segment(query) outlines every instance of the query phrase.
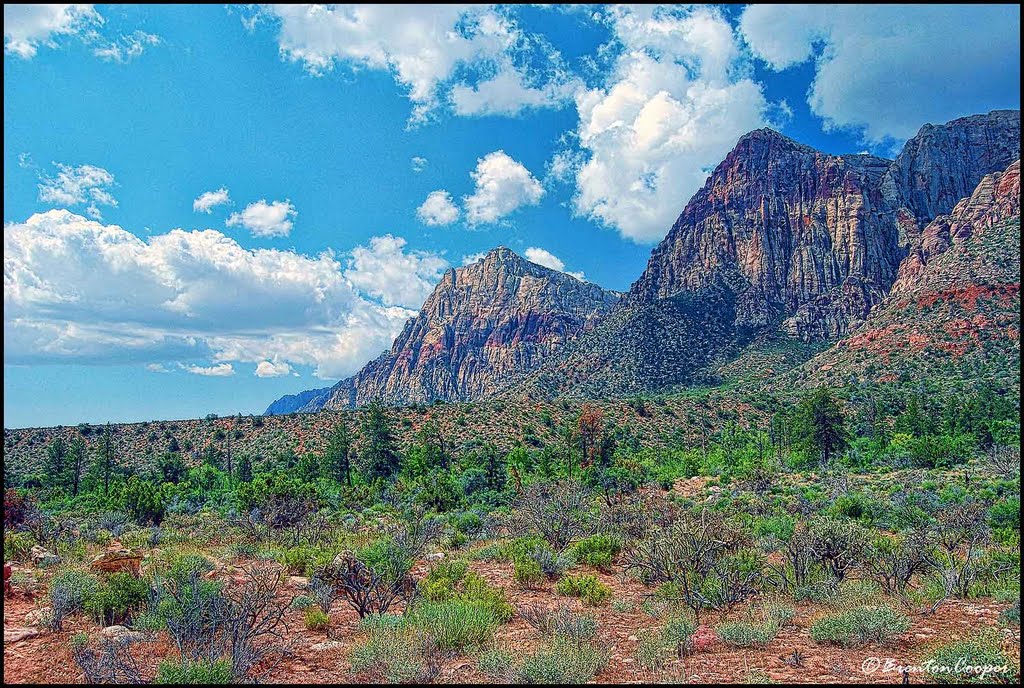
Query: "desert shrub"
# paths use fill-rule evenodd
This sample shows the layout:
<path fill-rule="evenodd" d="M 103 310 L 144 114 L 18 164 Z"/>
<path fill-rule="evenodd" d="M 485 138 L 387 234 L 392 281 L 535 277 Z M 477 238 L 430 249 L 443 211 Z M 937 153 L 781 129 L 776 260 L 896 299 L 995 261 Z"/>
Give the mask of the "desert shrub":
<path fill-rule="evenodd" d="M 525 605 L 518 608 L 521 618 L 543 635 L 548 637 L 559 636 L 578 641 L 584 641 L 593 638 L 597 631 L 597 622 L 592 616 L 578 614 L 563 606 L 559 606 L 553 609 L 548 609 L 531 605 Z"/>
<path fill-rule="evenodd" d="M 311 597 L 307 595 L 297 595 L 292 601 L 289 606 L 290 609 L 297 610 L 305 610 L 316 604 L 315 600 Z"/>
<path fill-rule="evenodd" d="M 605 571 L 610 569 L 613 559 L 621 550 L 621 545 L 618 539 L 605 535 L 593 535 L 579 541 L 572 546 L 570 552 L 578 563 L 590 565 Z"/>
<path fill-rule="evenodd" d="M 4 530 L 4 557 L 5 561 L 17 561 L 21 562 L 26 560 L 32 547 L 37 544 L 35 538 L 31 533 L 23 531 L 19 532 Z"/>
<path fill-rule="evenodd" d="M 453 598 L 457 593 L 457 587 L 464 579 L 468 570 L 468 563 L 462 559 L 446 559 L 434 564 L 427 576 L 419 582 L 421 594 L 428 600 L 435 601 L 441 601 Z"/>
<path fill-rule="evenodd" d="M 434 639 L 427 632 L 405 623 L 398 617 L 381 616 L 364 618 L 360 626 L 370 634 L 365 641 L 355 647 L 350 657 L 353 672 L 368 672 L 374 680 L 394 683 L 429 683 L 440 671 L 440 655 Z"/>
<path fill-rule="evenodd" d="M 1019 670 L 1010 656 L 1002 650 L 1001 635 L 994 629 L 984 629 L 968 638 L 960 639 L 940 645 L 929 652 L 925 659 L 925 664 L 929 678 L 939 683 L 977 683 L 990 684 L 996 682 L 1012 683 Z"/>
<path fill-rule="evenodd" d="M 874 536 L 864 549 L 862 555 L 862 565 L 872 578 L 889 594 L 905 594 L 913 576 L 926 570 L 934 547 L 930 535 L 923 528 L 904 534 L 899 534 L 892 536 L 881 534 Z"/>
<path fill-rule="evenodd" d="M 330 621 L 329 616 L 318 607 L 311 606 L 305 610 L 304 619 L 305 626 L 308 630 L 319 631 L 328 628 Z"/>
<path fill-rule="evenodd" d="M 285 569 L 291 575 L 306 575 L 313 570 L 317 562 L 322 565 L 327 562 L 321 560 L 325 557 L 318 549 L 307 546 L 298 546 L 280 551 L 275 558 Z"/>
<path fill-rule="evenodd" d="M 98 642 L 98 647 L 91 642 L 87 634 L 79 633 L 74 636 L 71 642 L 73 659 L 84 675 L 86 683 L 97 684 L 111 683 L 116 684 L 138 684 L 143 683 L 140 670 L 130 650 L 132 640 L 127 637 L 117 638 L 101 637 Z"/>
<path fill-rule="evenodd" d="M 591 681 L 608 663 L 608 653 L 606 649 L 589 642 L 575 642 L 565 638 L 556 636 L 552 642 L 535 653 L 524 658 L 516 673 L 516 682 L 527 684 L 581 684 Z"/>
<path fill-rule="evenodd" d="M 460 599 L 479 604 L 501 622 L 506 622 L 512 619 L 514 611 L 503 590 L 490 585 L 478 574 L 474 572 L 469 572 L 463 581 Z"/>
<path fill-rule="evenodd" d="M 569 554 L 562 554 L 554 552 L 545 544 L 536 544 L 524 557 L 535 562 L 545 576 L 549 579 L 555 579 L 562 575 L 573 563 L 573 557 Z"/>
<path fill-rule="evenodd" d="M 445 650 L 453 649 L 460 650 L 480 646 L 490 639 L 500 622 L 486 606 L 477 602 L 457 599 L 443 602 L 433 602 L 425 601 L 418 604 L 407 614 L 409 622 L 429 632 L 440 649 Z"/>
<path fill-rule="evenodd" d="M 528 558 L 516 559 L 513 563 L 513 578 L 516 583 L 522 587 L 527 588 L 534 588 L 540 586 L 546 578 L 543 571 L 540 566 L 535 560 Z"/>
<path fill-rule="evenodd" d="M 125 484 L 121 493 L 121 503 L 128 514 L 138 522 L 159 525 L 165 514 L 167 502 L 165 494 L 159 485 L 146 481 L 140 480 L 133 475 Z"/>
<path fill-rule="evenodd" d="M 316 575 L 315 575 L 308 580 L 307 589 L 311 597 L 325 614 L 329 614 L 331 610 L 335 596 L 335 589 L 333 585 Z"/>
<path fill-rule="evenodd" d="M 50 600 L 53 612 L 52 623 L 55 630 L 61 630 L 63 620 L 72 614 L 83 609 L 99 588 L 99 582 L 96 577 L 86 572 L 74 569 L 65 569 L 54 576 L 50 582 L 49 591 Z"/>
<path fill-rule="evenodd" d="M 662 637 L 667 644 L 678 646 L 680 644 L 688 644 L 696 628 L 695 620 L 686 614 L 679 614 L 669 618 L 663 627 L 661 633 Z"/>
<path fill-rule="evenodd" d="M 795 616 L 795 609 L 791 606 L 785 604 L 778 600 L 770 599 L 765 602 L 763 606 L 763 611 L 766 619 L 777 624 L 781 627 L 787 625 Z"/>
<path fill-rule="evenodd" d="M 773 641 L 779 630 L 778 624 L 772 621 L 767 621 L 762 623 L 742 622 L 728 622 L 716 626 L 715 631 L 718 637 L 726 644 L 735 647 L 748 647 L 757 646 L 762 647 Z"/>
<path fill-rule="evenodd" d="M 742 547 L 748 540 L 743 532 L 717 512 L 705 510 L 695 513 L 686 513 L 666 528 L 656 528 L 646 537 L 634 543 L 625 552 L 625 571 L 636 575 L 645 583 L 672 583 L 681 603 L 685 604 L 696 614 L 707 608 L 718 608 L 736 603 L 756 592 L 763 577 L 759 555 Z"/>
<path fill-rule="evenodd" d="M 133 612 L 142 608 L 148 597 L 149 587 L 145 581 L 128 573 L 121 572 L 110 574 L 100 585 L 94 593 L 85 603 L 84 609 L 104 625 L 109 625 L 122 622 L 129 618 Z"/>
<path fill-rule="evenodd" d="M 1019 615 L 1020 609 L 1020 601 L 1019 596 L 1014 602 L 1012 606 L 1001 613 L 999 618 L 1001 623 L 1008 625 L 1020 626 L 1020 619 Z"/>
<path fill-rule="evenodd" d="M 219 660 L 211 662 L 203 661 L 191 662 L 187 660 L 165 660 L 159 664 L 156 676 L 154 680 L 154 684 L 185 685 L 224 685 L 233 683 L 231 665 L 229 661 Z"/>
<path fill-rule="evenodd" d="M 556 591 L 563 595 L 580 597 L 585 603 L 595 606 L 602 604 L 611 596 L 611 589 L 602 583 L 593 575 L 574 576 L 568 575 L 559 580 L 556 586 Z"/>
<path fill-rule="evenodd" d="M 508 683 L 513 666 L 514 660 L 513 656 L 510 652 L 500 649 L 495 648 L 482 651 L 478 657 L 478 666 L 483 673 L 496 682 L 503 683 Z"/>
<path fill-rule="evenodd" d="M 839 581 L 860 561 L 867 542 L 867 530 L 857 523 L 830 517 L 821 517 L 811 521 L 808 526 L 810 553 L 817 562 L 830 576 Z"/>
<path fill-rule="evenodd" d="M 316 573 L 316 577 L 331 583 L 362 619 L 369 614 L 385 614 L 396 600 L 411 600 L 417 592 L 416 581 L 408 574 L 414 561 L 406 549 L 398 546 L 392 538 L 383 538 L 355 552 L 345 552 L 338 556 L 326 567 Z"/>
<path fill-rule="evenodd" d="M 515 501 L 512 512 L 521 531 L 539 534 L 555 552 L 561 553 L 574 541 L 591 534 L 598 515 L 591 493 L 581 482 L 572 479 L 555 482 L 540 482 L 529 485 Z"/>
<path fill-rule="evenodd" d="M 649 671 L 655 672 L 660 670 L 664 667 L 666 658 L 666 649 L 660 633 L 649 631 L 645 631 L 640 634 L 636 652 L 636 658 L 639 665 Z"/>
<path fill-rule="evenodd" d="M 818 642 L 839 645 L 845 647 L 856 647 L 872 642 L 883 642 L 895 635 L 901 634 L 910 628 L 910 622 L 907 617 L 889 607 L 861 607 L 823 617 L 812 624 L 810 631 L 812 639 Z"/>

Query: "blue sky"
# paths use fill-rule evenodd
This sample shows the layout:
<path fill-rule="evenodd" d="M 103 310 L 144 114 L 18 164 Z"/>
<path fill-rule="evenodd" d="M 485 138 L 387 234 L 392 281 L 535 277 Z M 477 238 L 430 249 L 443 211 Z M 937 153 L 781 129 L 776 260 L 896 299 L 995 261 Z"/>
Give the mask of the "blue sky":
<path fill-rule="evenodd" d="M 922 124 L 1019 104 L 1019 13 L 1016 7 L 651 8 L 363 7 L 5 6 L 4 105 L 5 341 L 4 424 L 10 427 L 260 412 L 280 394 L 329 385 L 386 349 L 443 271 L 499 244 L 612 289 L 626 290 L 689 197 L 745 130 L 767 125 L 829 153 L 869 151 L 889 158 Z"/>

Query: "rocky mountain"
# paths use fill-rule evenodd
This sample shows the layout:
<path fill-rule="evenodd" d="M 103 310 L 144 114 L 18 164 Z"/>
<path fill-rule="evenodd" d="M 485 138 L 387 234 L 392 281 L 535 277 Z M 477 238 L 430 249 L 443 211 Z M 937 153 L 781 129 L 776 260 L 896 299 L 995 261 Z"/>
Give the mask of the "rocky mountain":
<path fill-rule="evenodd" d="M 455 401 L 478 399 L 495 391 L 507 377 L 535 369 L 542 360 L 604 319 L 621 295 L 525 260 L 507 248 L 499 247 L 474 264 L 447 271 L 416 317 L 408 321 L 392 347 L 353 376 L 338 383 L 325 394 L 316 395 L 297 410 L 338 409 L 361 405 L 375 399 L 394 405 L 440 400 Z M 288 405 L 279 399 L 266 413 Z"/>
<path fill-rule="evenodd" d="M 300 409 L 343 408 L 376 398 L 397 404 L 436 399 L 469 400 L 494 395 L 611 397 L 696 384 L 717 384 L 719 372 L 741 355 L 749 358 L 760 341 L 807 343 L 795 348 L 812 353 L 856 332 L 887 299 L 914 289 L 929 265 L 964 237 L 957 234 L 1014 205 L 1013 197 L 1000 192 L 1012 177 L 1011 163 L 1020 158 L 1020 112 L 1002 110 L 922 127 L 893 161 L 869 155 L 832 155 L 811 148 L 768 128 L 745 134 L 688 203 L 662 242 L 655 248 L 642 275 L 623 298 L 523 260 L 507 249 L 497 249 L 476 265 L 449 271 L 416 319 L 410 320 L 390 351 Z"/>
<path fill-rule="evenodd" d="M 937 239 L 923 247 L 922 240 L 941 231 L 917 229 L 922 218 L 933 219 L 939 211 L 950 212 L 958 200 L 970 194 L 985 175 L 1002 171 L 1020 155 L 1019 111 L 996 111 L 935 126 L 927 125 L 908 143 L 894 162 L 867 155 L 828 155 L 766 128 L 746 134 L 687 205 L 663 241 L 653 251 L 646 269 L 607 321 L 516 385 L 525 393 L 595 396 L 631 394 L 687 384 L 716 382 L 709 372 L 734 357 L 758 336 L 775 333 L 806 341 L 833 341 L 857 329 L 891 291 L 907 255 L 925 256 Z M 902 269 L 909 280 L 911 262 Z"/>
<path fill-rule="evenodd" d="M 1002 172 L 985 176 L 969 196 L 957 203 L 950 213 L 933 219 L 922 231 L 918 246 L 902 261 L 890 293 L 861 327 L 795 371 L 791 384 L 843 383 L 852 379 L 879 381 L 937 378 L 945 381 L 989 379 L 1019 390 L 1020 348 L 1020 169 L 1019 159 Z"/>
<path fill-rule="evenodd" d="M 329 387 L 324 388 L 304 391 L 293 395 L 286 395 L 275 401 L 265 411 L 264 415 L 282 415 L 302 410 L 304 407 L 309 406 L 317 407 L 322 406 L 322 398 L 325 398 L 332 388 Z"/>
<path fill-rule="evenodd" d="M 982 177 L 1003 170 L 1020 157 L 1020 112 L 1016 110 L 1000 110 L 955 120 L 943 125 L 927 124 L 909 141 L 886 172 L 882 182 L 882 191 L 888 204 L 899 211 L 904 246 L 914 242 L 920 228 L 939 215 L 950 213 L 960 200 L 970 195 Z"/>

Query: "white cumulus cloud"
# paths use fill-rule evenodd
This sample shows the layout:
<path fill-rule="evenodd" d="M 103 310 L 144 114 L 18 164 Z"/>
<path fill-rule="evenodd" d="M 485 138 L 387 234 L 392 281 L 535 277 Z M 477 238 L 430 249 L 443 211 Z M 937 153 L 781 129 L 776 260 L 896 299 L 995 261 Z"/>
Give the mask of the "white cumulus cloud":
<path fill-rule="evenodd" d="M 40 46 L 54 47 L 56 36 L 80 33 L 101 24 L 103 20 L 91 4 L 4 4 L 4 51 L 25 59 L 33 58 Z"/>
<path fill-rule="evenodd" d="M 141 55 L 148 46 L 158 45 L 161 40 L 159 36 L 138 30 L 128 34 L 123 34 L 117 39 L 104 44 L 94 49 L 94 55 L 105 60 L 121 63 L 125 63 Z"/>
<path fill-rule="evenodd" d="M 494 223 L 521 207 L 538 204 L 544 193 L 544 188 L 525 166 L 512 158 L 501 149 L 488 154 L 478 160 L 475 170 L 471 174 L 476 187 L 473 194 L 463 199 L 467 221 L 471 224 Z"/>
<path fill-rule="evenodd" d="M 759 84 L 742 74 L 741 54 L 730 24 L 717 9 L 705 7 L 677 8 L 639 6 L 609 8 L 606 19 L 621 47 L 605 85 L 579 93 L 575 99 L 579 118 L 577 137 L 587 159 L 580 166 L 568 166 L 569 160 L 555 162 L 556 173 L 575 168 L 577 191 L 574 203 L 578 213 L 619 231 L 622 236 L 642 244 L 662 239 L 688 200 L 701 187 L 709 172 L 733 146 L 742 134 L 765 124 L 766 103 Z"/>
<path fill-rule="evenodd" d="M 462 258 L 462 265 L 467 266 L 475 263 L 480 261 L 487 255 L 488 251 L 482 251 L 477 253 L 465 255 Z"/>
<path fill-rule="evenodd" d="M 888 138 L 901 140 L 911 137 L 924 123 L 941 123 L 960 116 L 1005 107 L 1020 107 L 1020 15 L 1018 7 L 1007 5 L 749 5 L 740 17 L 740 31 L 753 53 L 773 69 L 782 70 L 814 59 L 815 76 L 808 93 L 808 104 L 829 126 L 860 128 L 866 141 L 878 143 Z"/>
<path fill-rule="evenodd" d="M 419 156 L 414 156 L 411 160 L 411 166 L 414 173 L 419 173 L 425 170 L 428 164 L 427 158 Z"/>
<path fill-rule="evenodd" d="M 565 263 L 560 259 L 545 249 L 537 247 L 530 247 L 525 250 L 525 255 L 526 259 L 532 262 L 559 272 L 563 272 L 572 276 L 581 281 L 585 281 L 585 277 L 583 272 L 571 272 L 565 270 Z"/>
<path fill-rule="evenodd" d="M 264 360 L 258 363 L 255 370 L 255 376 L 262 378 L 286 376 L 291 373 L 291 368 L 286 362 Z"/>
<path fill-rule="evenodd" d="M 180 367 L 187 372 L 196 375 L 212 377 L 223 377 L 235 375 L 234 367 L 228 363 L 222 363 L 216 365 L 205 367 L 192 364 L 180 364 Z"/>
<path fill-rule="evenodd" d="M 213 207 L 231 202 L 228 191 L 224 186 L 214 191 L 208 191 L 203 193 L 193 201 L 193 211 L 198 212 L 211 213 Z"/>
<path fill-rule="evenodd" d="M 220 364 L 273 362 L 277 364 L 314 366 L 319 377 L 336 378 L 349 375 L 389 346 L 414 310 L 380 303 L 365 293 L 372 285 L 355 286 L 331 251 L 311 257 L 291 251 L 243 248 L 233 239 L 216 230 L 186 231 L 180 229 L 141 238 L 115 225 L 104 225 L 63 209 L 36 214 L 24 221 L 4 224 L 4 361 L 11 364 L 85 363 L 194 364 L 199 360 Z M 396 280 L 410 280 L 417 290 L 430 271 L 425 268 L 410 276 L 399 270 L 392 277 Z M 395 285 L 387 285 L 388 295 L 405 302 L 407 294 Z"/>
<path fill-rule="evenodd" d="M 289 200 L 267 202 L 265 198 L 248 205 L 245 209 L 240 212 L 232 213 L 226 221 L 227 227 L 240 226 L 244 227 L 257 237 L 279 237 L 288 236 L 293 227 L 293 221 L 297 216 L 297 211 Z"/>
<path fill-rule="evenodd" d="M 406 239 L 389 235 L 371 238 L 369 247 L 359 246 L 352 251 L 349 266 L 344 276 L 360 290 L 380 300 L 387 306 L 397 306 L 417 310 L 439 281 L 444 270 L 448 268 L 448 262 L 436 254 L 420 251 L 405 251 Z"/>
<path fill-rule="evenodd" d="M 65 206 L 88 204 L 87 213 L 95 219 L 99 219 L 101 215 L 98 205 L 115 206 L 119 204 L 107 188 L 114 186 L 115 178 L 107 169 L 91 165 L 72 166 L 54 162 L 59 171 L 55 177 L 42 177 L 38 188 L 40 201 Z"/>
<path fill-rule="evenodd" d="M 437 190 L 430 193 L 424 201 L 418 208 L 416 212 L 420 221 L 429 226 L 443 226 L 451 224 L 458 220 L 460 213 L 449 192 L 442 190 Z"/>
<path fill-rule="evenodd" d="M 526 107 L 559 106 L 570 97 L 561 74 L 559 55 L 539 36 L 523 32 L 510 12 L 485 5 L 408 5 L 400 7 L 355 4 L 351 5 L 270 5 L 262 12 L 279 23 L 278 46 L 283 58 L 302 64 L 309 73 L 319 76 L 339 66 L 386 70 L 404 87 L 413 106 L 412 121 L 422 120 L 443 103 L 451 99 L 457 114 L 514 113 Z M 530 76 L 515 66 L 527 62 L 539 64 L 544 68 L 531 70 Z M 470 72 L 479 75 L 475 83 L 468 81 Z"/>

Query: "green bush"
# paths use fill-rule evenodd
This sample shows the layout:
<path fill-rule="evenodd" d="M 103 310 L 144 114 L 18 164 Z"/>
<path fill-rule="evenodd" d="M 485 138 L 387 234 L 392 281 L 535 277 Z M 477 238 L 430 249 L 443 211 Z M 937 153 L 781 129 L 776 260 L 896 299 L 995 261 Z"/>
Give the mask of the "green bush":
<path fill-rule="evenodd" d="M 141 608 L 146 601 L 149 591 L 149 586 L 145 581 L 130 574 L 121 572 L 111 574 L 85 603 L 85 610 L 106 625 L 123 622 L 130 617 L 133 612 Z"/>
<path fill-rule="evenodd" d="M 490 639 L 500 622 L 494 614 L 482 603 L 458 599 L 444 602 L 423 602 L 415 606 L 407 615 L 408 622 L 430 633 L 439 648 L 461 650 L 473 647 L 479 647 Z"/>
<path fill-rule="evenodd" d="M 468 563 L 462 559 L 448 559 L 436 563 L 428 574 L 419 584 L 420 590 L 424 597 L 431 601 L 442 601 L 454 598 L 457 594 L 457 587 L 464 579 L 468 570 Z"/>
<path fill-rule="evenodd" d="M 360 627 L 369 632 L 368 639 L 355 647 L 350 657 L 352 672 L 369 672 L 374 678 L 394 683 L 416 683 L 427 682 L 433 678 L 432 661 L 436 648 L 433 638 L 423 630 L 404 623 L 401 617 L 372 615 L 363 619 Z"/>
<path fill-rule="evenodd" d="M 769 621 L 764 623 L 738 622 L 729 622 L 721 624 L 714 629 L 717 635 L 725 644 L 735 647 L 751 647 L 755 646 L 762 647 L 774 640 L 780 628 L 775 622 Z"/>
<path fill-rule="evenodd" d="M 524 557 L 513 561 L 513 578 L 517 584 L 525 588 L 535 588 L 542 584 L 546 578 L 539 564 L 535 560 Z"/>
<path fill-rule="evenodd" d="M 98 579 L 94 576 L 84 571 L 73 569 L 66 569 L 57 573 L 51 580 L 49 588 L 49 595 L 53 612 L 53 624 L 56 629 L 60 630 L 63 619 L 72 614 L 83 609 L 96 593 L 100 586 Z"/>
<path fill-rule="evenodd" d="M 5 561 L 25 561 L 32 547 L 37 544 L 32 534 L 28 532 L 13 532 L 4 530 L 4 557 Z"/>
<path fill-rule="evenodd" d="M 606 650 L 588 642 L 577 642 L 556 636 L 552 643 L 524 659 L 516 674 L 517 682 L 528 684 L 582 684 L 592 680 L 608 663 L 608 654 Z"/>
<path fill-rule="evenodd" d="M 956 640 L 938 647 L 931 651 L 925 658 L 925 665 L 928 670 L 928 676 L 939 683 L 976 683 L 1013 682 L 1018 670 L 1012 658 L 1002 650 L 1000 633 L 994 629 L 986 628 L 969 638 Z"/>
<path fill-rule="evenodd" d="M 299 610 L 304 610 L 316 604 L 315 600 L 311 597 L 307 595 L 297 595 L 291 602 L 289 606 L 290 609 Z"/>
<path fill-rule="evenodd" d="M 291 575 L 310 576 L 318 568 L 330 563 L 334 556 L 334 552 L 310 546 L 297 546 L 278 553 L 276 559 Z"/>
<path fill-rule="evenodd" d="M 855 647 L 872 642 L 882 642 L 909 629 L 911 623 L 907 617 L 888 607 L 860 607 L 851 610 L 824 617 L 813 623 L 810 630 L 812 639 L 818 642 L 828 643 L 848 647 Z"/>
<path fill-rule="evenodd" d="M 618 539 L 605 535 L 593 535 L 579 541 L 571 547 L 570 552 L 578 563 L 590 565 L 604 571 L 609 569 L 615 556 L 621 551 L 621 544 Z"/>
<path fill-rule="evenodd" d="M 666 644 L 675 646 L 681 643 L 687 644 L 690 638 L 696 630 L 696 623 L 689 614 L 685 613 L 668 618 L 661 632 L 663 638 Z"/>
<path fill-rule="evenodd" d="M 304 619 L 304 623 L 307 629 L 314 631 L 319 631 L 324 630 L 329 627 L 330 623 L 329 616 L 318 607 L 314 606 L 310 606 L 305 610 Z"/>
<path fill-rule="evenodd" d="M 574 576 L 568 575 L 560 579 L 556 585 L 556 591 L 562 595 L 579 597 L 586 603 L 593 606 L 602 605 L 611 595 L 611 589 L 602 583 L 593 575 Z"/>
<path fill-rule="evenodd" d="M 494 681 L 504 683 L 508 682 L 514 660 L 513 655 L 507 651 L 499 649 L 490 649 L 482 651 L 478 658 L 478 665 L 481 671 Z"/>
<path fill-rule="evenodd" d="M 154 684 L 187 685 L 224 685 L 233 683 L 231 664 L 229 660 L 219 660 L 211 662 L 200 661 L 192 662 L 185 660 L 165 660 L 159 664 L 157 674 L 154 680 Z"/>

